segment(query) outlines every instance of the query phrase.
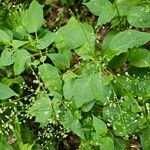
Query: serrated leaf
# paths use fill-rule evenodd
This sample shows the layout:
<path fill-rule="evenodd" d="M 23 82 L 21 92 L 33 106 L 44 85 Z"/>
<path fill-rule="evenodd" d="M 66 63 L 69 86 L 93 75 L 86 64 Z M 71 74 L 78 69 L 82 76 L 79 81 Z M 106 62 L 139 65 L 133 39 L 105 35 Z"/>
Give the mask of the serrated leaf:
<path fill-rule="evenodd" d="M 67 67 L 67 69 L 70 65 L 70 61 L 69 58 L 62 54 L 58 54 L 60 53 L 56 54 L 58 53 L 52 53 L 48 55 L 56 67 L 60 69 L 63 69 Z"/>
<path fill-rule="evenodd" d="M 45 33 L 41 35 L 41 38 L 40 36 L 37 42 L 37 48 L 40 49 L 44 49 L 48 47 L 48 46 L 54 42 L 55 38 L 55 34 L 49 31 L 45 32 Z"/>
<path fill-rule="evenodd" d="M 139 48 L 134 48 L 136 49 L 132 49 L 129 54 L 129 58 L 128 58 L 131 64 L 137 67 L 150 67 L 150 51 L 149 51 L 145 49 Z"/>
<path fill-rule="evenodd" d="M 109 0 L 90 0 L 90 2 L 86 3 L 85 4 L 94 15 L 99 16 L 98 23 L 96 24 L 101 25 L 102 25 L 112 20 L 116 14 L 116 10 L 114 6 L 113 6 Z"/>
<path fill-rule="evenodd" d="M 9 65 L 13 64 L 14 60 L 13 56 L 13 52 L 9 49 L 7 49 L 3 50 L 3 51 L 0 58 L 0 68 L 4 66 L 9 66 Z"/>
<path fill-rule="evenodd" d="M 59 70 L 51 65 L 49 64 L 43 64 L 39 66 L 38 71 L 39 69 L 39 74 L 44 83 L 45 87 L 52 91 L 56 91 L 61 92 L 62 88 L 62 81 L 60 77 Z"/>
<path fill-rule="evenodd" d="M 14 54 L 14 71 L 15 75 L 18 75 L 24 71 L 31 61 L 31 57 L 30 53 L 26 50 L 22 49 L 23 50 L 17 50 Z"/>
<path fill-rule="evenodd" d="M 8 88 L 10 87 L 2 83 L 0 83 L 0 100 L 8 99 L 9 98 L 13 96 L 19 96 L 10 88 Z"/>
<path fill-rule="evenodd" d="M 26 14 L 23 18 L 22 23 L 25 27 L 29 33 L 33 33 L 38 31 L 42 25 L 44 20 L 43 19 L 43 10 L 41 5 L 35 0 L 33 0 L 29 7 L 29 8 L 26 12 Z"/>
<path fill-rule="evenodd" d="M 100 144 L 100 150 L 114 150 L 114 140 L 113 142 L 112 138 L 108 137 L 103 137 L 105 138 L 101 139 Z"/>
<path fill-rule="evenodd" d="M 0 30 L 0 42 L 7 44 L 12 40 L 12 37 L 6 32 L 1 29 Z"/>
<path fill-rule="evenodd" d="M 98 118 L 94 116 L 93 117 L 93 126 L 96 132 L 101 135 L 105 135 L 107 132 L 107 126 L 103 121 Z"/>
<path fill-rule="evenodd" d="M 141 32 L 134 30 L 130 29 L 132 30 L 126 30 L 117 34 L 111 41 L 110 44 L 109 49 L 112 50 L 118 54 L 123 53 L 121 52 L 126 52 L 129 48 L 138 47 L 146 43 L 150 40 L 150 33 L 142 32 Z"/>
<path fill-rule="evenodd" d="M 136 6 L 138 7 L 133 7 L 130 11 L 127 18 L 129 22 L 132 26 L 143 28 L 149 28 L 150 26 L 150 18 L 149 20 L 150 12 L 150 7 Z"/>
<path fill-rule="evenodd" d="M 56 40 L 55 40 L 57 48 L 60 50 L 64 49 L 68 50 L 73 49 L 75 49 L 87 43 L 91 50 L 92 52 L 95 42 L 95 37 L 93 29 L 90 25 L 81 23 L 73 17 L 69 20 L 69 21 L 67 25 L 63 27 L 62 27 L 57 31 L 56 36 Z M 83 49 L 83 51 L 85 50 L 87 49 Z"/>
<path fill-rule="evenodd" d="M 34 103 L 29 109 L 29 114 L 31 114 L 31 115 L 36 117 L 36 122 L 39 122 L 42 127 L 47 125 L 49 122 L 50 117 L 52 113 L 51 99 L 49 97 L 46 93 L 40 93 L 40 95 L 38 95 L 37 99 Z"/>

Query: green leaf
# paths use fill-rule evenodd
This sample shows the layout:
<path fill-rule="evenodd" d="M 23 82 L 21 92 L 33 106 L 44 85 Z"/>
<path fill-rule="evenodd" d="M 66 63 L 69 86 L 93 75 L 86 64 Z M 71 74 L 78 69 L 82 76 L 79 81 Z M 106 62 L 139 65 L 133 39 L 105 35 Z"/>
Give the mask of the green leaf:
<path fill-rule="evenodd" d="M 82 106 L 82 110 L 83 112 L 87 112 L 91 110 L 93 107 L 95 103 L 94 99 L 93 101 L 88 102 L 86 103 Z"/>
<path fill-rule="evenodd" d="M 55 38 L 55 34 L 49 31 L 45 32 L 44 34 L 40 35 L 40 36 L 37 42 L 37 48 L 40 49 L 44 49 L 48 47 L 48 46 L 54 42 Z"/>
<path fill-rule="evenodd" d="M 150 7 L 136 6 L 138 7 L 133 7 L 130 11 L 127 19 L 128 19 L 129 22 L 132 26 L 144 28 L 149 28 L 150 26 L 150 18 L 149 20 L 150 12 Z"/>
<path fill-rule="evenodd" d="M 92 82 L 91 78 L 92 79 L 91 77 L 87 75 L 84 75 L 80 77 L 75 80 L 73 84 L 73 96 L 72 100 L 77 108 L 81 107 L 83 104 L 91 101 L 96 97 L 93 96 L 95 96 L 93 92 L 92 86 Z"/>
<path fill-rule="evenodd" d="M 12 42 L 12 46 L 16 49 L 26 44 L 27 43 L 29 42 L 26 41 L 14 40 Z"/>
<path fill-rule="evenodd" d="M 12 39 L 12 37 L 6 32 L 1 29 L 0 30 L 0 42 L 7 44 L 9 44 L 9 43 Z"/>
<path fill-rule="evenodd" d="M 2 100 L 7 99 L 13 96 L 19 96 L 10 88 L 8 88 L 10 87 L 2 83 L 0 83 L 0 99 Z"/>
<path fill-rule="evenodd" d="M 9 66 L 9 65 L 13 64 L 14 60 L 13 56 L 13 52 L 9 49 L 7 49 L 3 50 L 3 51 L 0 58 L 0 68 L 4 66 Z"/>
<path fill-rule="evenodd" d="M 60 77 L 59 70 L 51 65 L 49 64 L 44 64 L 40 65 L 38 69 L 39 69 L 39 74 L 41 78 L 44 83 L 45 87 L 49 89 L 51 91 L 56 91 L 61 92 L 62 88 L 62 81 Z"/>
<path fill-rule="evenodd" d="M 113 19 L 116 14 L 116 10 L 114 6 L 113 6 L 109 0 L 90 0 L 90 2 L 86 3 L 85 4 L 94 15 L 99 16 L 98 21 L 99 22 L 96 24 L 101 25 L 105 24 Z"/>
<path fill-rule="evenodd" d="M 100 150 L 114 150 L 114 140 L 113 142 L 112 138 L 108 137 L 103 137 L 105 138 L 101 139 L 100 144 Z"/>
<path fill-rule="evenodd" d="M 46 93 L 41 93 L 37 96 L 37 100 L 34 103 L 29 109 L 29 114 L 31 114 L 31 115 L 36 117 L 36 122 L 39 122 L 41 127 L 46 126 L 49 122 L 50 117 L 52 113 L 51 99 L 49 97 Z"/>
<path fill-rule="evenodd" d="M 126 52 L 129 48 L 138 47 L 146 43 L 150 40 L 150 33 L 142 32 L 141 32 L 134 30 L 130 29 L 132 30 L 126 30 L 117 34 L 111 41 L 110 44 L 109 49 L 112 50 L 118 54 L 123 53 L 121 52 Z"/>
<path fill-rule="evenodd" d="M 149 143 L 150 139 L 150 133 L 149 135 L 150 131 L 150 129 L 148 126 L 147 128 L 143 130 L 141 136 L 140 136 L 142 147 L 143 150 L 148 150 L 150 147 L 150 141 Z"/>
<path fill-rule="evenodd" d="M 58 29 L 57 33 L 56 34 L 56 40 L 55 40 L 57 48 L 60 50 L 64 49 L 68 50 L 73 49 L 75 49 L 87 43 L 89 48 L 90 48 L 92 52 L 94 50 L 95 38 L 94 32 L 92 27 L 91 26 L 87 24 L 83 24 L 81 23 L 73 17 L 69 20 L 69 21 L 67 25 Z M 83 51 L 86 51 L 86 49 L 83 49 Z"/>
<path fill-rule="evenodd" d="M 23 50 L 17 50 L 14 55 L 14 71 L 15 75 L 18 75 L 24 71 L 31 61 L 31 57 L 30 53 L 26 50 L 22 49 Z"/>
<path fill-rule="evenodd" d="M 94 116 L 93 117 L 93 126 L 97 133 L 101 135 L 106 135 L 107 131 L 107 126 L 103 121 L 98 118 Z"/>
<path fill-rule="evenodd" d="M 56 67 L 60 69 L 63 69 L 67 67 L 67 68 L 70 66 L 70 62 L 69 58 L 64 55 L 55 53 L 52 53 L 48 55 Z"/>
<path fill-rule="evenodd" d="M 23 19 L 22 22 L 22 23 L 25 27 L 29 33 L 33 33 L 38 31 L 41 27 L 43 23 L 44 19 L 43 21 L 43 10 L 41 5 L 35 0 L 33 0 L 29 7 L 29 8 L 26 12 L 26 14 Z"/>
<path fill-rule="evenodd" d="M 72 90 L 73 86 L 73 81 L 76 77 L 77 79 L 77 75 L 75 74 L 71 71 L 67 71 L 64 75 L 63 73 L 63 82 L 64 80 L 63 90 L 64 98 L 69 100 L 70 99 L 72 98 L 73 94 L 73 88 Z"/>
<path fill-rule="evenodd" d="M 137 67 L 150 67 L 150 51 L 149 51 L 145 49 L 139 48 L 134 48 L 136 49 L 131 49 L 130 53 L 129 54 L 129 58 L 128 58 L 131 64 Z"/>

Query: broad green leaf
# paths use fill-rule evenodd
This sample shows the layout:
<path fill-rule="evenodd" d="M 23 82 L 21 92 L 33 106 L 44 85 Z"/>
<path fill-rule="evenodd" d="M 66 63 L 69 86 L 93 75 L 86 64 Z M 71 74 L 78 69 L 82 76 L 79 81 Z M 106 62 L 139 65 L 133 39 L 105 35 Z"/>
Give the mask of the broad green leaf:
<path fill-rule="evenodd" d="M 38 69 L 39 69 L 39 75 L 43 81 L 46 88 L 47 88 L 52 91 L 56 91 L 61 92 L 62 88 L 62 81 L 60 77 L 59 70 L 51 65 L 49 64 L 43 64 L 41 65 L 40 65 Z"/>
<path fill-rule="evenodd" d="M 9 44 L 9 43 L 12 39 L 12 37 L 6 32 L 1 29 L 0 30 L 0 42 L 7 44 Z"/>
<path fill-rule="evenodd" d="M 41 94 L 37 96 L 37 100 L 34 103 L 29 109 L 29 114 L 31 114 L 31 115 L 36 117 L 36 122 L 39 122 L 40 124 L 40 126 L 46 126 L 49 122 L 50 116 L 51 118 L 52 110 L 51 99 L 49 97 L 46 93 L 39 93 Z"/>
<path fill-rule="evenodd" d="M 3 136 L 1 136 L 0 141 L 0 149 L 3 150 L 13 150 L 13 149 L 10 144 L 9 145 L 6 138 L 3 138 Z"/>
<path fill-rule="evenodd" d="M 130 53 L 129 54 L 129 58 L 128 58 L 131 64 L 137 67 L 150 67 L 150 51 L 149 51 L 145 49 L 139 48 L 134 48 L 136 49 L 131 49 Z"/>
<path fill-rule="evenodd" d="M 140 32 L 135 30 L 129 29 L 131 30 L 126 30 L 117 34 L 111 41 L 110 44 L 109 49 L 112 50 L 118 54 L 123 53 L 121 52 L 126 52 L 129 48 L 138 47 L 146 43 L 150 40 L 150 33 L 142 32 Z"/>
<path fill-rule="evenodd" d="M 28 67 L 30 62 L 31 62 L 31 57 L 30 53 L 26 50 L 22 49 L 23 50 L 17 50 L 14 54 L 14 71 L 15 75 L 19 75 L 21 73 Z"/>
<path fill-rule="evenodd" d="M 149 135 L 150 131 L 150 129 L 148 126 L 147 128 L 143 130 L 141 135 L 140 136 L 141 143 L 142 145 L 142 149 L 144 150 L 148 150 L 150 147 L 150 141 L 149 143 L 150 139 L 150 133 Z"/>
<path fill-rule="evenodd" d="M 8 99 L 9 98 L 13 96 L 19 96 L 10 88 L 8 88 L 10 87 L 2 83 L 0 83 L 0 100 Z"/>
<path fill-rule="evenodd" d="M 73 17 L 69 20 L 69 21 L 67 25 L 63 27 L 62 27 L 57 31 L 56 36 L 57 34 L 56 38 L 55 43 L 56 41 L 56 45 L 59 50 L 66 49 L 66 50 L 75 49 L 87 43 L 89 48 L 90 48 L 92 52 L 94 50 L 95 38 L 94 32 L 92 27 L 91 26 L 87 24 L 83 24 L 81 23 Z M 87 50 L 83 48 L 83 51 L 85 51 Z"/>
<path fill-rule="evenodd" d="M 114 140 L 113 142 L 112 138 L 108 137 L 103 137 L 105 138 L 101 139 L 100 144 L 100 150 L 114 150 Z"/>
<path fill-rule="evenodd" d="M 125 150 L 126 149 L 127 141 L 123 139 L 119 138 L 121 139 L 117 138 L 115 138 L 114 141 L 115 150 Z"/>
<path fill-rule="evenodd" d="M 94 116 L 93 117 L 93 126 L 96 132 L 101 135 L 106 135 L 107 131 L 107 125 L 100 119 Z"/>
<path fill-rule="evenodd" d="M 75 74 L 71 71 L 67 71 L 64 75 L 63 73 L 63 82 L 64 80 L 63 90 L 64 98 L 69 100 L 70 99 L 72 98 L 73 94 L 73 81 L 76 77 L 77 79 L 77 75 Z"/>
<path fill-rule="evenodd" d="M 4 66 L 8 66 L 12 64 L 13 64 L 14 60 L 13 57 L 13 53 L 10 49 L 7 49 L 3 50 L 3 51 L 0 58 L 0 68 Z"/>
<path fill-rule="evenodd" d="M 91 110 L 93 107 L 95 103 L 94 99 L 93 101 L 88 102 L 86 103 L 82 106 L 82 110 L 83 112 L 87 112 Z"/>
<path fill-rule="evenodd" d="M 55 34 L 49 31 L 46 32 L 41 35 L 40 36 L 37 42 L 37 48 L 40 49 L 44 49 L 48 47 L 48 46 L 54 42 L 55 38 Z"/>
<path fill-rule="evenodd" d="M 76 107 L 78 108 L 80 107 L 85 103 L 92 101 L 95 97 L 92 87 L 92 77 L 91 77 L 87 75 L 84 75 L 80 77 L 75 80 L 73 84 L 73 97 L 72 99 Z"/>
<path fill-rule="evenodd" d="M 98 23 L 96 24 L 101 25 L 105 24 L 113 19 L 116 14 L 116 10 L 115 8 L 109 0 L 90 0 L 90 2 L 86 3 L 85 4 L 94 15 L 99 16 Z"/>
<path fill-rule="evenodd" d="M 55 53 L 52 53 L 48 55 L 56 67 L 60 69 L 68 68 L 70 66 L 70 62 L 69 58 L 64 55 Z"/>
<path fill-rule="evenodd" d="M 27 43 L 29 42 L 26 41 L 14 40 L 12 42 L 12 46 L 16 49 L 26 44 Z"/>
<path fill-rule="evenodd" d="M 42 25 L 44 20 L 43 19 L 43 10 L 41 5 L 35 0 L 33 0 L 29 7 L 29 8 L 26 12 L 26 14 L 23 19 L 22 22 L 22 23 L 25 27 L 29 33 L 33 33 L 38 31 Z"/>
<path fill-rule="evenodd" d="M 136 27 L 145 28 L 149 28 L 150 26 L 150 18 L 149 20 L 150 14 L 150 7 L 146 7 L 138 6 L 137 7 L 133 7 L 129 13 L 128 16 L 128 20 L 131 25 Z"/>

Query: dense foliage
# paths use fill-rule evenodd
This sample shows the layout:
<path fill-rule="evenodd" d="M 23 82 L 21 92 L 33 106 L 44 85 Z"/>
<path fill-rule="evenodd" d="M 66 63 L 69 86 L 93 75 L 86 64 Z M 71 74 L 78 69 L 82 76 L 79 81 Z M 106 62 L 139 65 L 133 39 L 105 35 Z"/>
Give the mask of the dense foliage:
<path fill-rule="evenodd" d="M 39 1 L 34 0 L 32 1 L 27 1 L 21 4 L 8 1 L 0 2 L 0 118 L 0 150 L 31 150 L 46 149 L 53 150 L 57 149 L 106 150 L 122 150 L 142 147 L 143 150 L 150 150 L 150 56 L 150 4 L 149 0 L 97 0 L 83 1 L 78 4 L 72 0 L 62 0 L 59 6 L 70 10 L 67 23 L 63 23 L 54 28 L 49 28 L 47 17 L 55 3 L 53 0 Z M 81 10 L 77 10 L 81 4 L 89 15 L 84 14 Z M 58 16 L 62 19 L 66 16 L 62 14 Z"/>

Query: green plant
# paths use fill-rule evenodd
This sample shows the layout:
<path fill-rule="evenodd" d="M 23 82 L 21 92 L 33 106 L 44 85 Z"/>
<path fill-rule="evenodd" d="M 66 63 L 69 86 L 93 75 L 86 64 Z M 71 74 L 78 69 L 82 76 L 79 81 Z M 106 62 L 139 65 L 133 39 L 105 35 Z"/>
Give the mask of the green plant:
<path fill-rule="evenodd" d="M 1 104 L 0 113 L 1 117 L 0 134 L 4 136 L 1 140 L 0 147 L 8 142 L 5 137 L 14 136 L 17 142 L 12 144 L 12 147 L 20 150 L 29 149 L 58 149 L 58 145 L 62 142 L 65 142 L 65 139 L 70 133 L 75 134 L 80 138 L 80 149 L 122 150 L 132 146 L 132 140 L 137 140 L 141 143 L 143 150 L 149 149 L 150 145 L 149 141 L 145 140 L 150 138 L 148 134 L 150 127 L 149 103 L 150 97 L 150 54 L 149 49 L 150 33 L 146 32 L 146 28 L 150 27 L 149 17 L 150 9 L 150 4 L 147 0 L 128 1 L 114 1 L 113 3 L 108 0 L 91 0 L 90 2 L 84 3 L 94 15 L 99 16 L 96 28 L 100 28 L 106 24 L 109 26 L 109 31 L 102 42 L 99 42 L 99 36 L 95 34 L 93 27 L 87 23 L 82 23 L 73 15 L 66 25 L 53 32 L 48 29 L 44 21 L 44 14 L 42 6 L 35 0 L 33 0 L 27 10 L 23 4 L 17 11 L 12 7 L 8 10 L 4 10 L 9 16 L 5 19 L 2 17 L 6 26 L 0 24 L 0 51 L 1 55 L 0 60 L 0 106 Z M 30 139 L 25 141 L 23 131 L 25 126 Z M 37 123 L 34 130 L 31 128 Z M 38 132 L 38 137 L 34 132 Z M 32 135 L 29 130 L 33 131 Z"/>

